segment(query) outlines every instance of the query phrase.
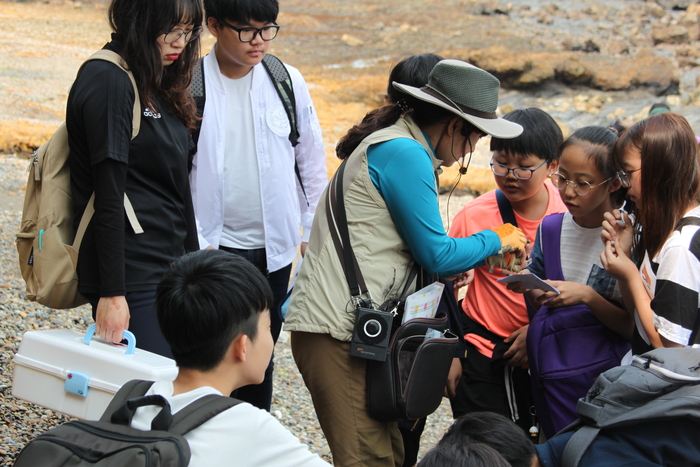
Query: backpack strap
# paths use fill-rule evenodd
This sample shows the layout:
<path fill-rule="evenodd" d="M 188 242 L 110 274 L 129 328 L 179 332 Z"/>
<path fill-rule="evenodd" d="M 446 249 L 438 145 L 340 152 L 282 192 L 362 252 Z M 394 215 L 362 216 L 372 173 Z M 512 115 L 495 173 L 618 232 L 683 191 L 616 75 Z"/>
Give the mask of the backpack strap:
<path fill-rule="evenodd" d="M 128 69 L 126 64 L 122 58 L 115 52 L 108 49 L 101 49 L 90 56 L 83 64 L 81 68 L 88 62 L 94 60 L 103 60 L 114 64 L 123 70 L 129 77 L 134 89 L 134 101 L 132 119 L 132 140 L 137 136 L 140 130 L 141 118 L 141 106 L 138 88 L 133 73 Z M 79 251 L 81 243 L 90 221 L 95 211 L 94 206 L 95 193 L 93 192 L 84 211 L 74 238 L 73 248 Z M 132 205 L 125 192 L 124 197 L 124 206 L 127 217 L 132 228 L 135 234 L 142 234 L 144 231 L 138 220 Z"/>
<path fill-rule="evenodd" d="M 184 435 L 200 426 L 215 416 L 241 403 L 241 401 L 230 397 L 212 394 L 203 397 L 191 403 L 176 413 L 167 431 L 175 434 Z"/>
<path fill-rule="evenodd" d="M 496 199 L 503 223 L 509 223 L 518 228 L 518 226 L 514 211 L 510 202 L 503 192 L 499 189 L 496 189 Z"/>
<path fill-rule="evenodd" d="M 90 56 L 83 64 L 83 67 L 88 61 L 95 60 L 103 60 L 115 64 L 125 72 L 129 77 L 133 85 L 135 97 L 133 108 L 132 131 L 132 140 L 139 134 L 141 119 L 141 106 L 138 88 L 133 74 L 127 67 L 127 65 L 121 57 L 115 52 L 108 49 L 101 49 Z"/>
<path fill-rule="evenodd" d="M 196 148 L 201 130 L 201 119 L 203 114 L 206 98 L 206 92 L 204 76 L 204 65 L 203 58 L 200 58 L 196 66 L 195 66 L 191 84 L 189 89 L 195 101 L 197 110 L 197 115 L 199 118 L 195 123 L 196 126 L 191 133 L 194 145 L 195 146 L 193 151 L 196 152 Z"/>
<path fill-rule="evenodd" d="M 547 279 L 564 281 L 564 278 L 561 263 L 561 254 L 560 250 L 561 240 L 561 235 L 564 213 L 557 213 L 545 217 L 542 221 L 540 229 L 542 252 L 544 259 L 544 265 Z"/>
<path fill-rule="evenodd" d="M 99 421 L 110 422 L 113 414 L 115 412 L 130 399 L 144 396 L 153 384 L 153 381 L 135 380 L 131 380 L 124 384 L 118 391 L 108 405 Z"/>
<path fill-rule="evenodd" d="M 296 102 L 291 79 L 288 71 L 280 59 L 275 56 L 267 53 L 261 62 L 270 76 L 280 98 L 290 123 L 290 129 L 289 140 L 294 148 L 299 142 L 299 134 L 297 126 L 296 115 Z"/>
<path fill-rule="evenodd" d="M 299 143 L 300 136 L 297 125 L 296 110 L 296 101 L 291 78 L 287 69 L 279 58 L 270 54 L 266 54 L 261 62 L 269 75 L 281 100 L 290 124 L 290 132 L 288 137 L 292 147 L 296 147 Z M 302 180 L 300 171 L 295 158 L 294 170 L 307 203 L 309 205 L 308 198 Z"/>
<path fill-rule="evenodd" d="M 583 425 L 575 432 L 567 442 L 564 448 L 561 459 L 561 467 L 578 467 L 579 464 L 582 458 L 600 431 L 600 428 L 587 425 Z"/>

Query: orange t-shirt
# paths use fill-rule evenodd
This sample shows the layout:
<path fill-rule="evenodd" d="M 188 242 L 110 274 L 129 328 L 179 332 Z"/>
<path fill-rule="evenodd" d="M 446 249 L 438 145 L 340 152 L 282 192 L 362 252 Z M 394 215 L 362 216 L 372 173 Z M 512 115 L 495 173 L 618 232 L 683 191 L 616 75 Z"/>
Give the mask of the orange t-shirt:
<path fill-rule="evenodd" d="M 462 302 L 463 311 L 473 320 L 499 336 L 506 337 L 530 322 L 524 296 L 507 290 L 506 285 L 496 281 L 504 276 L 499 267 L 489 274 L 489 266 L 485 265 L 475 269 L 473 282 L 468 286 L 466 296 Z M 466 237 L 483 230 L 497 227 L 503 223 L 494 190 L 477 198 L 465 206 L 454 218 L 449 233 L 450 237 Z M 545 184 L 549 197 L 545 215 L 567 211 L 557 189 L 547 180 Z M 527 220 L 515 213 L 518 226 L 529 240 L 534 244 L 537 229 L 542 220 Z M 464 339 L 473 344 L 483 355 L 491 357 L 494 345 L 489 340 L 474 334 L 467 334 Z"/>

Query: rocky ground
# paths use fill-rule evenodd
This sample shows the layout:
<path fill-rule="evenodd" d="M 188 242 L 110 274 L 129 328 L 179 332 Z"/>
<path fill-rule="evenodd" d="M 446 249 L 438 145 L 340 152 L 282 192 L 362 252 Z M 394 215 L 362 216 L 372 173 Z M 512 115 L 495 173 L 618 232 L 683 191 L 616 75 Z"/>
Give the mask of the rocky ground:
<path fill-rule="evenodd" d="M 501 112 L 525 106 L 537 106 L 551 113 L 568 130 L 591 124 L 604 124 L 619 117 L 627 125 L 645 117 L 651 103 L 664 101 L 687 118 L 700 135 L 700 94 L 697 89 L 700 72 L 700 7 L 687 0 L 612 0 L 605 2 L 594 0 L 367 0 L 280 0 L 282 11 L 279 21 L 283 28 L 271 52 L 301 69 L 308 82 L 320 117 L 328 156 L 329 174 L 338 166 L 332 152 L 338 138 L 367 111 L 380 104 L 391 64 L 410 53 L 438 52 L 447 57 L 468 60 L 496 74 L 502 80 Z M 26 302 L 16 264 L 14 233 L 18 226 L 26 174 L 21 154 L 40 146 L 63 120 L 67 91 L 82 60 L 108 40 L 105 1 L 0 1 L 0 140 L 0 464 L 8 466 L 19 448 L 38 433 L 66 420 L 65 416 L 11 397 L 12 358 L 25 331 L 65 327 L 82 331 L 90 320 L 88 310 L 54 311 Z M 282 341 L 277 348 L 277 389 L 272 411 L 316 453 L 329 454 L 307 393 L 292 360 L 288 344 Z M 462 191 L 481 193 L 493 187 L 487 141 L 477 148 L 468 174 L 459 181 Z M 452 419 L 446 403 L 429 420 L 423 452 L 438 439 Z M 445 219 L 451 218 L 467 199 L 443 195 L 442 206 Z M 446 171 L 441 180 L 448 189 L 459 178 L 455 171 Z M 209 51 L 214 39 L 204 34 L 203 52 Z"/>

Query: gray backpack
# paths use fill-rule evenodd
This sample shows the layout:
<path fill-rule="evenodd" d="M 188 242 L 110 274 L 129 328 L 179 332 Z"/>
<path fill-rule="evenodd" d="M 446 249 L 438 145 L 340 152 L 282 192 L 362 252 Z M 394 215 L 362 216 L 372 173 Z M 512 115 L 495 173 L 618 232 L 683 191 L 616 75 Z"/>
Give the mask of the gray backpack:
<path fill-rule="evenodd" d="M 577 430 L 567 443 L 562 454 L 561 465 L 565 467 L 576 467 L 587 450 L 601 429 L 619 428 L 641 422 L 649 422 L 679 418 L 691 418 L 700 422 L 700 348 L 661 348 L 633 357 L 632 365 L 615 367 L 601 374 L 585 397 L 578 401 L 577 412 L 580 418 L 561 432 Z"/>
<path fill-rule="evenodd" d="M 217 395 L 211 395 L 200 398 L 173 415 L 166 399 L 159 395 L 143 396 L 154 382 L 134 380 L 127 383 L 119 390 L 99 421 L 72 421 L 48 431 L 30 442 L 20 453 L 14 467 L 57 467 L 61 466 L 88 467 L 185 467 L 189 464 L 191 453 L 184 435 L 220 413 L 241 402 L 231 398 Z M 137 408 L 147 405 L 159 405 L 162 409 L 152 422 L 150 431 L 142 431 L 129 426 Z"/>

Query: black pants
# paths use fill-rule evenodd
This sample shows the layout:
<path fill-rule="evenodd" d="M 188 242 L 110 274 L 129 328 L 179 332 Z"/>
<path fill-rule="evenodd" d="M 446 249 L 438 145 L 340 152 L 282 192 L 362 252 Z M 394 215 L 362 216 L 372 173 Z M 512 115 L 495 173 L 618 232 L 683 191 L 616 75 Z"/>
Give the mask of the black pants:
<path fill-rule="evenodd" d="M 456 395 L 451 401 L 454 418 L 467 413 L 482 411 L 498 413 L 513 420 L 513 399 L 517 408 L 517 424 L 528 434 L 533 420 L 530 412 L 532 405 L 532 393 L 528 371 L 520 367 L 513 368 L 511 376 L 512 382 L 512 397 L 509 397 L 506 387 L 506 380 L 503 366 L 492 367 L 490 358 L 483 355 L 472 344 L 467 343 L 467 356 L 461 360 L 463 371 L 457 388 Z"/>
<path fill-rule="evenodd" d="M 126 298 L 129 308 L 130 317 L 128 330 L 132 332 L 136 338 L 136 346 L 140 349 L 155 353 L 172 359 L 172 354 L 168 344 L 160 331 L 156 315 L 156 290 L 151 291 L 126 293 Z M 86 296 L 92 306 L 92 314 L 95 320 L 97 307 L 100 297 L 96 295 Z"/>
<path fill-rule="evenodd" d="M 282 327 L 282 320 L 280 308 L 287 292 L 291 271 L 291 264 L 277 271 L 268 272 L 266 254 L 265 249 L 243 250 L 220 246 L 221 250 L 236 254 L 248 260 L 260 270 L 267 278 L 273 293 L 274 301 L 270 309 L 272 338 L 276 344 Z M 265 374 L 264 380 L 261 384 L 244 386 L 233 392 L 231 396 L 270 412 L 273 388 L 274 352 Z"/>

